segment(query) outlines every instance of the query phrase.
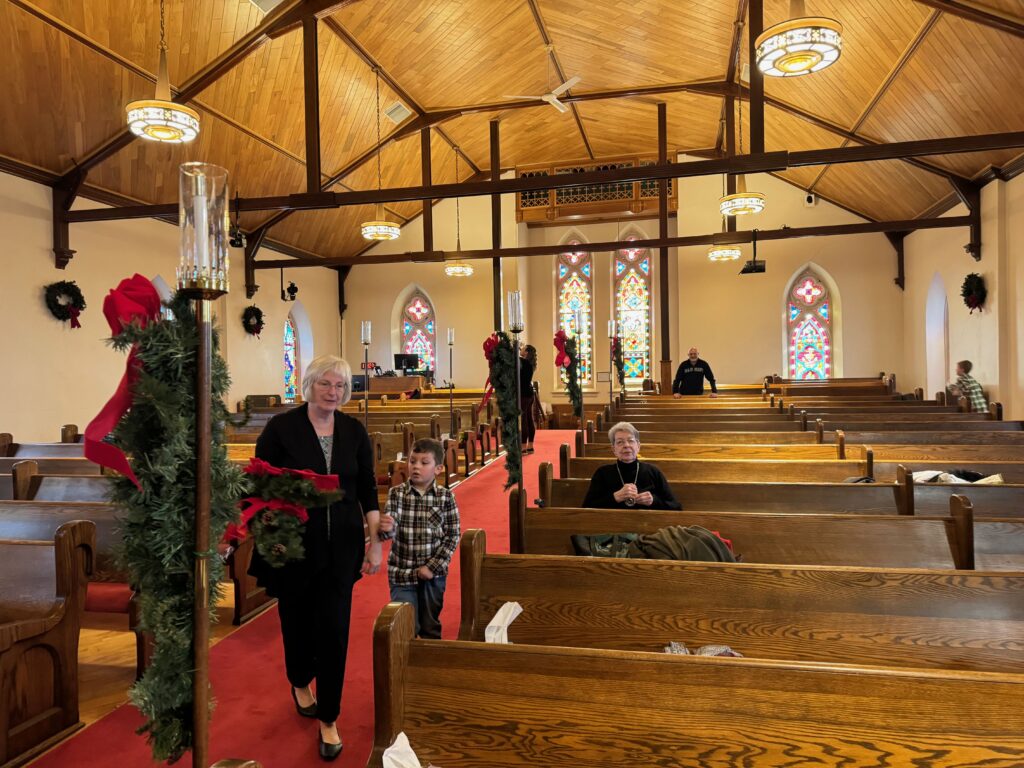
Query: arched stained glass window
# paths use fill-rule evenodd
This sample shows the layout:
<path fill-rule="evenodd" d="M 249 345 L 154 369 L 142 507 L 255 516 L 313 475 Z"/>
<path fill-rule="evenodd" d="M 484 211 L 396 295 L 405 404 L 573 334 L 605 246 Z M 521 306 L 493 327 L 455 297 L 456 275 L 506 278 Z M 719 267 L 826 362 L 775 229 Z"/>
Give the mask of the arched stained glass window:
<path fill-rule="evenodd" d="M 559 254 L 557 261 L 557 278 L 556 282 L 558 315 L 558 327 L 568 334 L 578 338 L 578 345 L 582 380 L 584 384 L 591 384 L 593 367 L 593 264 L 591 254 L 581 251 L 570 251 Z M 579 243 L 576 239 L 567 243 L 570 247 Z"/>
<path fill-rule="evenodd" d="M 620 337 L 623 351 L 625 379 L 638 381 L 651 377 L 651 260 L 649 250 L 645 248 L 630 248 L 617 251 L 614 260 L 614 309 L 617 333 Z M 632 241 L 638 238 L 628 237 Z"/>
<path fill-rule="evenodd" d="M 420 290 L 415 290 L 406 301 L 403 310 L 401 332 L 402 349 L 404 353 L 419 355 L 419 370 L 435 370 L 436 328 L 434 309 L 429 299 Z"/>
<path fill-rule="evenodd" d="M 300 377 L 298 369 L 298 349 L 295 328 L 291 315 L 286 318 L 284 325 L 283 342 L 284 354 L 283 358 L 284 366 L 284 402 L 295 402 L 298 394 Z"/>
<path fill-rule="evenodd" d="M 789 344 L 789 377 L 793 379 L 826 379 L 832 377 L 832 318 L 831 299 L 827 286 L 813 270 L 805 270 L 793 283 L 787 298 L 787 325 Z"/>

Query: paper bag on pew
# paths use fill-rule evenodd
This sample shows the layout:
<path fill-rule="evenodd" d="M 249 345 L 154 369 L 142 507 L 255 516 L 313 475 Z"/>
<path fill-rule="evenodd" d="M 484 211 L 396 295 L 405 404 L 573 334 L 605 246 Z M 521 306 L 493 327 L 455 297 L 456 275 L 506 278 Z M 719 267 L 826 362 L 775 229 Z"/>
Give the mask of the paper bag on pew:
<path fill-rule="evenodd" d="M 506 602 L 497 612 L 485 629 L 485 643 L 505 644 L 509 643 L 507 632 L 509 625 L 524 611 L 518 602 Z"/>
<path fill-rule="evenodd" d="M 409 743 L 407 736 L 402 732 L 400 732 L 390 747 L 384 751 L 382 758 L 383 768 L 422 768 L 420 763 Z"/>

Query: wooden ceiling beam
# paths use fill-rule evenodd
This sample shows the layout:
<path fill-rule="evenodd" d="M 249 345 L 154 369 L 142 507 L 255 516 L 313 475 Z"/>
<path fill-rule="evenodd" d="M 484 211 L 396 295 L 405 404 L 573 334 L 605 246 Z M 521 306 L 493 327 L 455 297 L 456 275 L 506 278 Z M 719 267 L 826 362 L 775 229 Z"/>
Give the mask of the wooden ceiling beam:
<path fill-rule="evenodd" d="M 726 71 L 725 83 L 734 83 L 742 75 L 737 71 L 740 46 L 743 40 L 743 32 L 747 10 L 748 0 L 738 0 L 737 11 L 733 24 L 733 31 Z M 731 108 L 728 103 L 723 103 L 722 111 L 715 145 L 716 149 L 721 150 L 725 141 L 725 133 L 727 129 L 724 123 L 726 119 L 726 109 Z"/>
<path fill-rule="evenodd" d="M 1024 37 L 1024 19 L 975 3 L 964 0 L 915 0 L 916 2 L 965 19 L 1018 37 Z"/>
<path fill-rule="evenodd" d="M 758 242 L 808 237 L 841 236 L 970 226 L 970 216 L 832 225 L 768 230 L 729 232 L 640 240 L 581 243 L 573 248 L 589 253 L 614 251 L 624 248 L 668 248 L 751 243 L 756 235 Z M 543 245 L 512 248 L 456 251 L 413 252 L 350 257 L 290 261 L 278 260 L 257 262 L 256 269 L 276 269 L 288 267 L 314 267 L 415 262 L 420 263 L 439 263 L 451 260 L 482 260 L 496 257 L 511 258 L 553 255 L 563 251 L 566 245 L 556 243 Z"/>
<path fill-rule="evenodd" d="M 989 151 L 1024 147 L 1024 131 L 789 152 L 781 151 L 728 158 L 669 163 L 662 165 L 625 167 L 556 176 L 537 176 L 489 181 L 341 192 L 304 193 L 258 198 L 239 198 L 232 207 L 240 211 L 273 210 L 310 210 L 393 202 L 419 201 L 428 198 L 467 197 L 575 187 L 601 184 L 702 176 L 727 173 L 765 173 L 793 168 L 836 163 L 852 163 L 899 159 L 927 155 Z M 93 209 L 69 212 L 68 219 L 73 223 L 159 216 L 177 213 L 177 203 L 108 209 Z"/>
<path fill-rule="evenodd" d="M 764 152 L 765 146 L 765 128 L 764 113 L 765 99 L 763 74 L 755 64 L 756 40 L 763 31 L 763 0 L 749 0 L 748 15 L 748 31 L 749 91 L 749 151 L 754 154 Z"/>
<path fill-rule="evenodd" d="M 315 16 L 305 16 L 302 21 L 303 43 L 302 47 L 303 67 L 304 121 L 306 179 L 308 192 L 320 191 L 321 185 L 320 99 L 319 78 L 318 33 L 318 22 Z"/>
<path fill-rule="evenodd" d="M 925 21 L 877 89 L 848 132 L 854 135 L 860 129 L 877 105 L 914 54 L 919 48 L 940 17 L 942 13 L 934 10 Z M 812 192 L 828 171 L 830 167 L 826 166 L 819 173 L 808 188 L 808 192 Z M 841 146 L 846 146 L 850 139 L 846 139 Z"/>
<path fill-rule="evenodd" d="M 568 78 L 559 61 L 554 49 L 554 45 L 548 33 L 536 0 L 526 0 L 533 16 L 542 40 L 547 49 L 547 53 L 553 65 L 560 84 L 566 82 Z M 580 115 L 575 103 L 569 103 L 569 108 L 572 112 L 578 129 L 590 160 L 594 160 L 595 156 Z M 565 95 L 572 93 L 570 89 Z M 547 83 L 545 87 L 550 87 Z"/>

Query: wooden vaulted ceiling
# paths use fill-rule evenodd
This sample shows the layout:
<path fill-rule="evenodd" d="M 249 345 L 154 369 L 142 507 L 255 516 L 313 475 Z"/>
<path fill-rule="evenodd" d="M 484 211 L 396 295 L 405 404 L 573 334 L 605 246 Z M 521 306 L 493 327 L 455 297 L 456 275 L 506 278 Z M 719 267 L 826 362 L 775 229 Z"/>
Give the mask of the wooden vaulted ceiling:
<path fill-rule="evenodd" d="M 721 126 L 727 101 L 714 88 L 575 102 L 565 115 L 545 105 L 501 110 L 504 94 L 542 94 L 574 74 L 582 77 L 572 94 L 690 83 L 715 83 L 740 70 L 732 56 L 737 19 L 743 19 L 746 0 L 394 0 L 353 0 L 319 21 L 321 182 L 335 190 L 374 188 L 377 182 L 374 64 L 382 68 L 381 107 L 401 100 L 416 115 L 457 109 L 432 132 L 433 179 L 440 182 L 456 181 L 455 154 L 459 148 L 459 181 L 489 170 L 489 121 L 500 117 L 502 166 L 656 152 L 656 103 L 667 103 L 669 150 L 711 153 L 723 149 Z M 1024 37 L 950 13 L 951 4 L 979 8 L 1024 28 L 1024 2 L 1017 0 L 941 3 L 922 0 L 808 0 L 809 12 L 842 20 L 845 52 L 837 65 L 813 76 L 787 80 L 765 79 L 765 149 L 808 149 L 1019 130 L 1024 123 L 1024 99 L 1017 81 L 1024 68 Z M 159 36 L 158 0 L 0 0 L 0 45 L 7 55 L 0 71 L 0 167 L 38 169 L 41 178 L 63 175 L 123 129 L 125 103 L 152 95 Z M 201 137 L 190 145 L 172 147 L 136 140 L 90 169 L 87 186 L 116 198 L 151 203 L 175 201 L 178 163 L 200 159 L 228 167 L 233 189 L 245 196 L 277 195 L 306 190 L 302 31 L 296 29 L 259 46 L 189 102 L 202 114 Z M 952 195 L 947 173 L 970 179 L 1011 161 L 1019 152 L 1003 151 L 789 170 L 776 175 L 873 220 L 907 219 L 932 211 Z M 185 82 L 263 22 L 265 14 L 248 0 L 166 0 L 171 86 Z M 350 256 L 366 248 L 357 226 L 373 213 L 367 206 L 276 216 L 268 237 L 301 251 L 328 257 Z M 403 128 L 383 119 L 382 182 L 385 187 L 420 183 L 420 144 L 414 130 L 397 142 L 386 139 Z M 764 0 L 765 27 L 786 18 L 789 0 Z M 419 203 L 395 203 L 388 210 L 403 223 L 420 213 Z M 749 126 L 749 106 L 737 100 L 733 108 L 740 133 Z M 271 218 L 265 212 L 243 215 L 242 227 L 255 229 Z"/>

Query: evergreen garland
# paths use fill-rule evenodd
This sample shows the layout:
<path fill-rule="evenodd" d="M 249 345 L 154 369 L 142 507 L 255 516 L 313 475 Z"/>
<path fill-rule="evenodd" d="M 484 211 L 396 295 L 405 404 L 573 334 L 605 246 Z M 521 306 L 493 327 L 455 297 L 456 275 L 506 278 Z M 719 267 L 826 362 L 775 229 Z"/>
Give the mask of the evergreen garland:
<path fill-rule="evenodd" d="M 146 734 L 154 760 L 176 762 L 192 745 L 192 627 L 194 582 L 195 438 L 195 385 L 198 338 L 192 301 L 177 294 L 169 305 L 174 318 L 149 324 L 144 330 L 133 324 L 112 340 L 114 348 L 126 352 L 136 343 L 141 368 L 133 394 L 133 404 L 113 432 L 113 442 L 129 455 L 142 488 L 141 492 L 125 477 L 112 477 L 112 500 L 121 511 L 119 560 L 140 592 L 140 628 L 152 634 L 155 640 L 151 664 L 130 691 L 130 700 L 148 720 L 137 732 Z M 213 622 L 224 566 L 213 547 L 220 540 L 227 525 L 238 518 L 237 503 L 245 487 L 240 470 L 228 461 L 223 441 L 223 425 L 228 415 L 222 401 L 229 387 L 227 367 L 218 353 L 215 334 L 212 371 L 211 507 L 209 564 L 210 618 Z"/>
<path fill-rule="evenodd" d="M 583 428 L 583 398 L 579 378 L 580 371 L 576 337 L 568 337 L 565 344 L 565 352 L 568 358 L 568 364 L 565 368 L 565 386 L 567 395 L 572 405 L 575 416 L 580 419 L 580 428 Z"/>
<path fill-rule="evenodd" d="M 490 374 L 489 379 L 495 393 L 502 422 L 502 441 L 506 450 L 506 461 L 507 479 L 504 488 L 506 490 L 519 483 L 522 477 L 522 456 L 519 427 L 520 411 L 518 401 L 519 382 L 516 376 L 516 353 L 510 338 L 506 332 L 495 332 L 484 343 L 485 355 L 488 361 Z"/>
<path fill-rule="evenodd" d="M 618 379 L 620 392 L 625 392 L 625 380 L 624 361 L 621 337 L 615 336 L 612 341 L 613 361 Z"/>

